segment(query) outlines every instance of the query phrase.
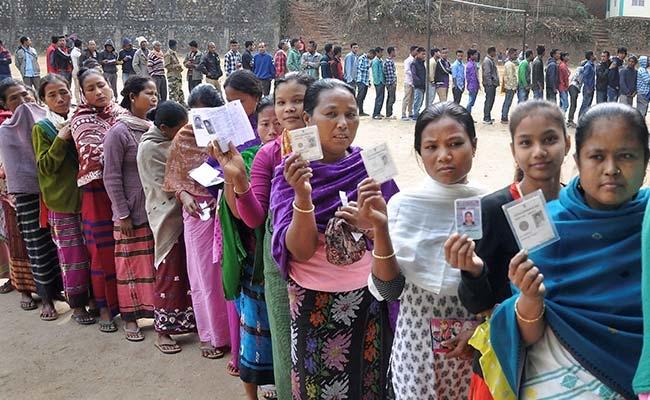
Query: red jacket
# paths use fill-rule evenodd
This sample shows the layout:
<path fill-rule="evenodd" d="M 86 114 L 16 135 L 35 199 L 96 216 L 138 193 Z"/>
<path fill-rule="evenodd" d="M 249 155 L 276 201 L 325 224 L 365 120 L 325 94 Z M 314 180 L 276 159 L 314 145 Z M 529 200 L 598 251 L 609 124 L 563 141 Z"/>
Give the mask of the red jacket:
<path fill-rule="evenodd" d="M 47 72 L 50 73 L 55 73 L 55 68 L 53 64 L 53 57 L 51 57 L 52 53 L 52 52 L 56 50 L 56 44 L 51 44 L 46 50 L 46 58 Z"/>
<path fill-rule="evenodd" d="M 562 61 L 559 65 L 559 83 L 558 90 L 562 92 L 564 91 L 568 91 L 570 76 L 570 71 L 566 63 Z"/>

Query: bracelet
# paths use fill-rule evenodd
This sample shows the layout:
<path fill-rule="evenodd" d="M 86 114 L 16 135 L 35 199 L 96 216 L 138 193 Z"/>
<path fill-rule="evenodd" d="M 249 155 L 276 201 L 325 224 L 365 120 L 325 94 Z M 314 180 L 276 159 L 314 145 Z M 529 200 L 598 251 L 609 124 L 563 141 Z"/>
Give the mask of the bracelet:
<path fill-rule="evenodd" d="M 373 257 L 373 258 L 381 260 L 387 260 L 392 258 L 396 255 L 395 251 L 389 255 L 385 256 L 381 256 L 376 254 L 374 248 L 371 253 Z"/>
<path fill-rule="evenodd" d="M 519 296 L 515 302 L 515 313 L 517 318 L 522 321 L 522 322 L 531 324 L 539 321 L 544 317 L 545 313 L 545 304 L 543 301 L 543 307 L 541 312 L 539 316 L 533 319 L 526 319 L 521 316 L 518 310 L 518 302 L 520 298 Z"/>
<path fill-rule="evenodd" d="M 307 210 L 299 208 L 296 204 L 294 199 L 293 203 L 292 201 L 292 206 L 294 210 L 300 213 L 309 214 L 314 212 L 315 210 L 315 205 L 314 207 L 313 203 L 311 209 Z"/>
<path fill-rule="evenodd" d="M 224 185 L 231 185 L 232 187 L 233 183 L 232 182 L 224 181 Z"/>
<path fill-rule="evenodd" d="M 251 184 L 249 183 L 248 187 L 245 191 L 241 192 L 238 192 L 235 188 L 233 185 L 233 191 L 237 196 L 241 196 L 249 192 L 251 188 Z"/>

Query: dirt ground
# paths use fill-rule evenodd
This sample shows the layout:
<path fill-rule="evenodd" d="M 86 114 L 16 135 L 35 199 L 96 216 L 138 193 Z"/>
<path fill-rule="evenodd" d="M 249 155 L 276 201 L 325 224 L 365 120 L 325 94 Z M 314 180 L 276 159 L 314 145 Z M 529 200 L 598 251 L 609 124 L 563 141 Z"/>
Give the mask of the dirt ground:
<path fill-rule="evenodd" d="M 121 332 L 110 334 L 99 333 L 97 326 L 82 327 L 71 321 L 68 306 L 63 303 L 56 303 L 61 316 L 56 322 L 41 322 L 36 311 L 24 312 L 19 307 L 19 294 L 13 293 L 0 296 L 0 399 L 158 399 L 244 399 L 243 388 L 238 378 L 231 377 L 224 372 L 228 356 L 221 360 L 213 361 L 201 358 L 196 335 L 189 335 L 179 338 L 184 350 L 178 355 L 163 355 L 153 347 L 155 335 L 149 320 L 145 329 L 146 341 L 139 343 L 128 343 Z M 505 126 L 498 123 L 503 97 L 499 95 L 493 110 L 494 126 L 477 123 L 478 149 L 470 179 L 479 182 L 491 190 L 496 190 L 511 182 L 514 164 L 509 149 L 509 134 Z M 425 174 L 417 162 L 413 150 L 414 122 L 392 120 L 375 121 L 365 116 L 361 121 L 355 144 L 364 147 L 387 142 L 399 168 L 398 185 L 403 188 L 413 187 Z M 482 121 L 484 93 L 480 92 L 473 114 L 475 120 Z M 564 170 L 564 182 L 575 172 L 572 157 L 567 157 Z M 365 104 L 366 113 L 371 109 L 374 102 L 374 89 L 370 89 Z M 402 91 L 399 87 L 395 108 L 398 118 L 401 113 Z M 462 105 L 466 104 L 467 96 L 463 97 Z"/>

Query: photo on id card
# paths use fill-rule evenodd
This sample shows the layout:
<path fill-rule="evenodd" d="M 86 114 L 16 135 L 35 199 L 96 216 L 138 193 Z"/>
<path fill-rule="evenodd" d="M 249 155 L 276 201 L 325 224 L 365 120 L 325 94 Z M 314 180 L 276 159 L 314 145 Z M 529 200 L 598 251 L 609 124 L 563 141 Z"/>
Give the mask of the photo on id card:
<path fill-rule="evenodd" d="M 361 151 L 361 156 L 365 167 L 369 177 L 375 180 L 377 183 L 382 184 L 394 178 L 398 173 L 396 165 L 394 162 L 386 143 L 381 144 Z"/>
<path fill-rule="evenodd" d="M 475 198 L 457 199 L 455 201 L 455 210 L 456 232 L 461 235 L 465 235 L 474 240 L 478 240 L 482 238 L 481 200 L 476 196 Z"/>
<path fill-rule="evenodd" d="M 532 252 L 548 245 L 560 239 L 553 221 L 549 217 L 546 207 L 546 202 L 543 194 L 540 189 L 519 199 L 504 205 L 502 207 L 520 249 L 525 249 Z"/>

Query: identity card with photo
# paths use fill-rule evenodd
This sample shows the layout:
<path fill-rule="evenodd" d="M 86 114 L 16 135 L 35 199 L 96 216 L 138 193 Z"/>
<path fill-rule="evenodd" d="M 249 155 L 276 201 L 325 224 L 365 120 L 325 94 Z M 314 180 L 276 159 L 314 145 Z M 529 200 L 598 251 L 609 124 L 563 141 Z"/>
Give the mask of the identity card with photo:
<path fill-rule="evenodd" d="M 466 235 L 473 240 L 478 240 L 482 238 L 482 225 L 481 202 L 479 198 L 475 197 L 476 198 L 456 199 L 455 202 L 455 210 L 456 232 L 462 235 Z"/>
<path fill-rule="evenodd" d="M 240 99 L 226 103 L 224 106 L 212 108 L 204 108 L 193 110 L 191 115 L 197 146 L 201 147 L 205 147 L 212 141 L 216 141 L 222 152 L 228 152 L 231 141 L 236 147 L 256 138 Z"/>
<path fill-rule="evenodd" d="M 379 183 L 382 184 L 394 178 L 398 173 L 397 168 L 386 143 L 384 143 L 368 149 L 366 149 L 361 151 L 361 156 L 367 172 L 370 177 Z"/>
<path fill-rule="evenodd" d="M 323 154 L 318 129 L 316 126 L 310 126 L 308 127 L 289 131 L 291 146 L 293 152 L 301 155 L 302 159 L 306 161 L 315 161 L 323 159 Z"/>
<path fill-rule="evenodd" d="M 517 200 L 502 206 L 503 209 L 520 249 L 525 249 L 531 252 L 546 246 L 560 239 L 554 224 L 547 214 L 545 197 L 540 189 Z"/>

